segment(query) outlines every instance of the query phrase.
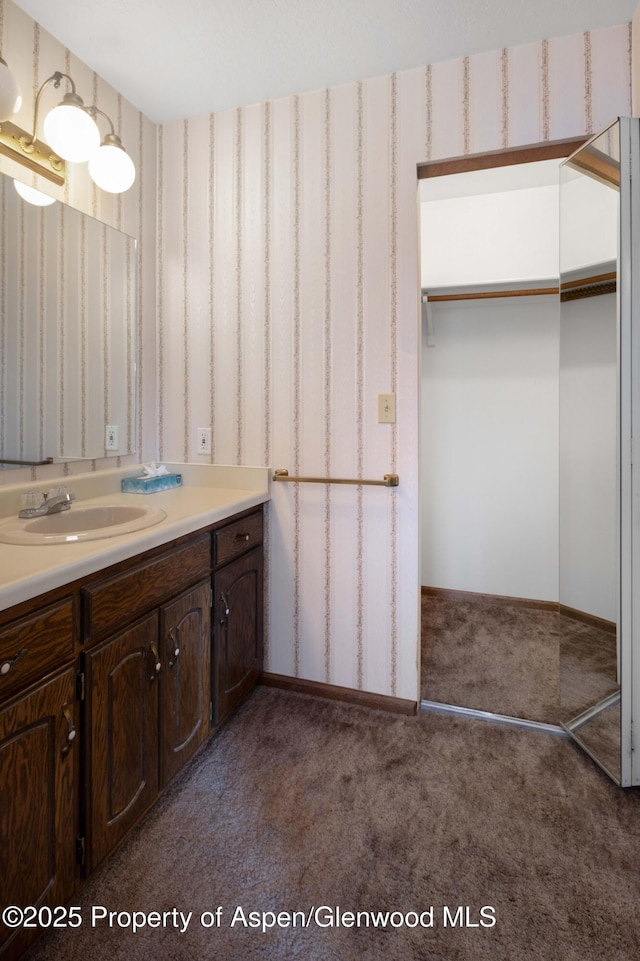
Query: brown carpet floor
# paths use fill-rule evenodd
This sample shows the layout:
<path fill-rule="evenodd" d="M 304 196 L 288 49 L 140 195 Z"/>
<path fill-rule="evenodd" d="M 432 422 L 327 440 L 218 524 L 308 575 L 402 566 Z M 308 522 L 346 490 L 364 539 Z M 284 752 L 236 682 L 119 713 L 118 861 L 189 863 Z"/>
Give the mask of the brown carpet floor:
<path fill-rule="evenodd" d="M 566 722 L 616 689 L 616 652 L 614 635 L 552 611 L 534 609 L 482 599 L 472 599 L 422 594 L 422 695 L 424 699 L 549 723 Z"/>
<path fill-rule="evenodd" d="M 574 732 L 580 743 L 598 759 L 619 783 L 621 774 L 620 748 L 620 728 L 621 720 L 620 701 L 603 710 L 578 728 Z"/>
<path fill-rule="evenodd" d="M 260 687 L 242 709 L 197 758 L 111 860 L 92 877 L 78 898 L 85 919 L 81 928 L 49 934 L 30 955 L 30 961 L 110 961 L 148 959 L 159 961 L 291 961 L 602 961 L 629 961 L 640 954 L 640 795 L 616 788 L 570 740 L 523 730 L 426 712 L 415 718 L 399 717 Z M 283 927 L 266 931 L 229 925 L 235 911 L 307 911 L 323 906 L 344 911 L 434 912 L 434 927 Z M 114 911 L 192 911 L 195 915 L 187 931 L 141 929 L 137 934 L 102 925 L 92 930 L 88 918 L 92 904 Z M 477 926 L 483 905 L 495 908 L 496 926 L 454 927 L 444 925 L 446 905 L 454 916 L 458 906 L 469 909 L 468 920 Z M 222 926 L 204 929 L 199 921 L 200 914 L 222 907 Z"/>

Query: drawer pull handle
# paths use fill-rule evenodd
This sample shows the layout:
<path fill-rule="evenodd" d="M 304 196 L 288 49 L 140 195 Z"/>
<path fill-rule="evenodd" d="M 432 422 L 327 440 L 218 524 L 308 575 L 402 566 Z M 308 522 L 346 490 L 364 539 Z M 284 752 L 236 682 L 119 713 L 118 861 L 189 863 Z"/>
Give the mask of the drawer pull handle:
<path fill-rule="evenodd" d="M 62 713 L 68 725 L 68 730 L 66 739 L 66 743 L 61 752 L 63 757 L 67 755 L 71 749 L 75 740 L 77 732 L 71 712 L 67 703 L 65 703 L 62 708 Z"/>
<path fill-rule="evenodd" d="M 173 660 L 170 659 L 168 664 L 169 668 L 173 668 L 180 654 L 180 649 L 177 641 L 174 635 L 173 629 L 170 629 L 169 634 L 169 640 L 174 649 L 173 652 Z"/>
<path fill-rule="evenodd" d="M 238 542 L 249 542 L 250 538 L 250 534 L 248 533 L 237 533 L 235 536 L 235 541 Z"/>
<path fill-rule="evenodd" d="M 154 682 L 156 675 L 161 671 L 161 663 L 157 646 L 154 641 L 150 646 L 151 652 L 154 658 L 154 669 L 155 673 L 151 674 L 150 681 Z"/>
<path fill-rule="evenodd" d="M 28 649 L 23 649 L 12 658 L 10 658 L 0 663 L 0 677 L 7 675 L 20 660 L 28 653 Z"/>

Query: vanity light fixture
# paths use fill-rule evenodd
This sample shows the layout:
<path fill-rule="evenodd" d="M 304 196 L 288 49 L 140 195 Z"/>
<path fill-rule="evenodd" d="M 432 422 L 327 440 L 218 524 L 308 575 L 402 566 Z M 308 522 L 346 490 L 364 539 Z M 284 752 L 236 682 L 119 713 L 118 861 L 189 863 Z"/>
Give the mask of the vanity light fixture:
<path fill-rule="evenodd" d="M 35 188 L 29 186 L 20 181 L 14 179 L 13 183 L 16 191 L 25 201 L 37 206 L 49 206 L 56 202 L 55 198 L 43 193 Z"/>
<path fill-rule="evenodd" d="M 63 79 L 68 79 L 72 89 L 65 94 L 61 102 L 48 113 L 44 120 L 44 133 L 46 140 L 58 155 L 69 162 L 80 163 L 87 162 L 100 145 L 100 134 L 95 121 L 76 92 L 75 83 L 69 75 L 56 72 L 42 84 L 36 97 L 33 140 L 36 132 L 40 98 L 46 87 L 51 83 L 58 89 Z"/>
<path fill-rule="evenodd" d="M 77 92 L 73 79 L 67 74 L 57 71 L 40 85 L 35 102 L 33 129 L 30 135 L 10 121 L 0 123 L 0 152 L 58 185 L 65 183 L 65 161 L 76 163 L 89 162 L 89 174 L 98 187 L 108 192 L 120 193 L 130 188 L 135 179 L 135 165 L 123 147 L 108 115 L 94 105 L 86 107 Z M 46 142 L 36 139 L 41 97 L 46 88 L 52 84 L 58 90 L 65 79 L 71 88 L 45 118 L 43 126 Z M 97 122 L 98 115 L 109 123 L 110 130 L 102 139 Z"/>
<path fill-rule="evenodd" d="M 120 138 L 116 133 L 111 119 L 101 110 L 92 105 L 88 110 L 94 118 L 98 113 L 107 120 L 110 126 L 110 131 L 104 137 L 99 147 L 91 156 L 88 164 L 90 176 L 96 185 L 106 192 L 115 193 L 122 193 L 129 189 L 135 179 L 135 166 L 131 158 L 125 151 Z"/>
<path fill-rule="evenodd" d="M 8 120 L 15 115 L 19 111 L 22 104 L 22 97 L 17 83 L 5 60 L 0 55 L 0 122 Z"/>

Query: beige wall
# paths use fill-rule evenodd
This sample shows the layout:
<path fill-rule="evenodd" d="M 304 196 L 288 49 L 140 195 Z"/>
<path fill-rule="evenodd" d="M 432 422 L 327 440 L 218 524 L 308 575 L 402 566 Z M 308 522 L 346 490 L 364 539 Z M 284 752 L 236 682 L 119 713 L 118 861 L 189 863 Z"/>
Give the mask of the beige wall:
<path fill-rule="evenodd" d="M 632 107 L 631 114 L 637 116 L 640 109 L 640 5 L 633 18 L 632 25 Z"/>
<path fill-rule="evenodd" d="M 591 133 L 630 108 L 629 25 L 481 55 L 163 126 L 159 143 L 159 443 L 162 458 L 196 459 L 196 427 L 212 425 L 215 461 L 284 467 L 305 475 L 377 478 L 392 470 L 400 473 L 399 489 L 277 485 L 270 510 L 269 551 L 268 670 L 408 698 L 417 696 L 418 606 L 418 428 L 419 374 L 417 162 Z M 377 424 L 377 393 L 397 392 L 397 425 Z"/>
<path fill-rule="evenodd" d="M 6 0 L 0 36 L 4 56 L 21 81 L 26 104 L 19 122 L 29 127 L 34 90 L 55 69 L 63 69 L 121 124 L 123 138 L 138 167 L 139 180 L 120 201 L 93 190 L 84 171 L 72 173 L 63 199 L 141 240 L 139 418 L 144 459 L 157 452 L 165 459 L 197 460 L 196 427 L 213 426 L 213 458 L 219 463 L 267 464 L 311 474 L 376 477 L 397 469 L 400 489 L 280 485 L 271 504 L 268 544 L 267 666 L 270 670 L 415 699 L 418 681 L 418 426 L 419 376 L 417 162 L 588 133 L 630 108 L 630 28 L 623 26 L 486 54 L 164 126 L 159 130 L 156 160 L 155 126 Z M 399 420 L 395 426 L 376 424 L 376 394 L 395 390 Z M 32 476 L 46 480 L 47 469 L 37 469 Z M 11 163 L 2 159 L 0 169 L 11 172 Z"/>

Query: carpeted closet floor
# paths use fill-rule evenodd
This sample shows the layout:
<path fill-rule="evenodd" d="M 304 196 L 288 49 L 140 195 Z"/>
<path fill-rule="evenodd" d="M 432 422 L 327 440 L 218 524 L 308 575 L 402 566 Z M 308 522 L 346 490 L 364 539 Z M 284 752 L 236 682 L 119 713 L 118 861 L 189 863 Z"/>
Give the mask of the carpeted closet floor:
<path fill-rule="evenodd" d="M 616 690 L 616 646 L 615 635 L 553 611 L 526 607 L 485 598 L 481 595 L 464 597 L 422 593 L 422 699 L 555 724 L 567 721 Z"/>
<path fill-rule="evenodd" d="M 640 953 L 640 794 L 616 788 L 570 740 L 520 729 L 426 712 L 409 719 L 261 687 L 208 746 L 123 846 L 89 881 L 77 900 L 84 914 L 81 928 L 48 934 L 31 955 L 29 961 L 147 961 L 292 961 L 602 961 L 628 961 Z M 114 911 L 193 911 L 188 930 L 142 928 L 139 932 L 89 923 L 91 905 Z M 231 922 L 239 907 L 245 912 L 312 912 L 312 924 L 262 930 Z M 323 926 L 338 906 L 342 912 L 399 912 L 387 928 Z M 412 924 L 433 907 L 433 927 L 399 925 L 401 914 Z M 202 927 L 200 916 L 221 907 L 221 926 Z M 444 924 L 456 916 L 465 926 Z M 496 916 L 494 927 L 479 924 Z"/>

